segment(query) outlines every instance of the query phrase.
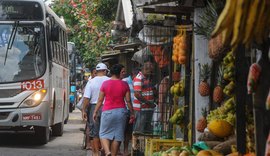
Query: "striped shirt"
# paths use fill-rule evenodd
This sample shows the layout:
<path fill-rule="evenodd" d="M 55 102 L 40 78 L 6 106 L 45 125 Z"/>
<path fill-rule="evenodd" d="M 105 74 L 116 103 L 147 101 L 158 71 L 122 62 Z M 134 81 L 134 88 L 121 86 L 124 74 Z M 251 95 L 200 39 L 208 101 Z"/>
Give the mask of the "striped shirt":
<path fill-rule="evenodd" d="M 134 91 L 137 91 L 142 92 L 142 96 L 148 101 L 153 102 L 154 100 L 154 87 L 149 79 L 146 79 L 144 75 L 143 75 L 140 71 L 134 79 L 133 78 L 133 83 Z M 140 111 L 138 110 L 153 110 L 153 108 L 151 108 L 147 105 L 145 105 L 142 109 L 141 104 L 145 104 L 146 103 L 142 103 L 134 96 L 133 106 L 134 110 Z"/>

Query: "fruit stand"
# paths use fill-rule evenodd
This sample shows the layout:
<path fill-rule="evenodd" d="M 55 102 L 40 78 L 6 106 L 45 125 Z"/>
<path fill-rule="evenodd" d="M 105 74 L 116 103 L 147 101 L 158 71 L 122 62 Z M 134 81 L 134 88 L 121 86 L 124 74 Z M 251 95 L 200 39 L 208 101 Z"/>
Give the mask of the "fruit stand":
<path fill-rule="evenodd" d="M 270 16 L 269 9 L 270 3 L 265 0 L 246 1 L 242 0 L 237 1 L 227 0 L 213 0 L 199 9 L 190 9 L 190 7 L 180 7 L 183 3 L 176 7 L 186 10 L 194 15 L 194 25 L 190 25 L 191 19 L 187 16 L 172 11 L 176 17 L 175 24 L 170 26 L 158 25 L 145 25 L 144 34 L 138 37 L 145 43 L 148 50 L 154 57 L 158 67 L 157 83 L 168 77 L 169 86 L 159 89 L 165 91 L 162 97 L 167 97 L 166 100 L 159 99 L 159 108 L 155 115 L 162 116 L 158 122 L 154 120 L 154 130 L 153 135 L 141 136 L 140 148 L 144 151 L 144 155 L 192 155 L 231 155 L 243 154 L 250 155 L 263 155 L 270 150 L 267 146 L 270 141 L 269 135 L 270 123 L 269 103 L 270 99 L 270 72 L 269 31 Z M 168 74 L 162 75 L 166 67 Z M 205 52 L 202 46 L 207 47 Z M 203 37 L 201 41 L 198 36 Z"/>
<path fill-rule="evenodd" d="M 170 85 L 174 85 L 175 89 L 171 92 L 175 92 L 175 94 L 183 96 L 185 91 L 184 89 L 185 83 L 184 79 L 181 79 L 179 70 L 177 73 L 175 66 L 170 59 L 173 51 L 173 42 L 174 36 L 176 32 L 174 25 L 165 25 L 158 23 L 159 24 L 147 23 L 145 24 L 143 29 L 140 31 L 139 36 L 140 40 L 145 44 L 143 51 L 144 55 L 143 60 L 149 57 L 153 57 L 156 65 L 155 70 L 155 75 L 153 75 L 153 81 L 157 84 L 158 94 L 156 101 L 157 105 L 154 111 L 153 118 L 148 124 L 152 125 L 153 131 L 150 133 L 133 133 L 133 140 L 135 137 L 135 141 L 133 141 L 133 155 L 151 155 L 155 152 L 168 150 L 174 146 L 183 145 L 185 141 L 181 140 L 176 140 L 176 126 L 169 122 L 171 115 L 177 107 L 178 105 L 176 100 L 174 94 L 170 94 Z M 184 58 L 181 63 L 185 63 Z M 176 122 L 177 118 L 172 121 Z M 181 116 L 184 116 L 183 111 Z"/>
<path fill-rule="evenodd" d="M 166 20 L 162 20 L 149 23 L 145 23 L 143 28 L 139 33 L 139 38 L 144 44 L 143 52 L 145 55 L 144 59 L 149 55 L 153 56 L 156 66 L 154 79 L 158 87 L 158 97 L 156 111 L 155 109 L 153 120 L 149 124 L 153 125 L 153 132 L 150 134 L 133 134 L 133 138 L 137 138 L 133 143 L 133 155 L 154 155 L 163 153 L 163 155 L 171 153 L 174 148 L 183 148 L 188 145 L 188 131 L 191 131 L 191 126 L 187 127 L 189 123 L 190 108 L 189 104 L 190 96 L 189 97 L 190 91 L 191 63 L 190 61 L 192 53 L 192 46 L 190 45 L 192 41 L 192 25 L 177 25 L 178 20 L 173 15 L 174 23 L 172 24 L 166 24 Z M 146 19 L 152 19 L 151 15 Z"/>
<path fill-rule="evenodd" d="M 205 36 L 209 41 L 209 56 L 212 60 L 210 86 L 214 89 L 210 98 L 209 113 L 207 116 L 207 131 L 204 131 L 198 139 L 207 143 L 211 148 L 224 154 L 235 153 L 253 155 L 267 155 L 267 150 L 265 150 L 267 138 L 269 133 L 269 112 L 266 107 L 270 84 L 269 83 L 269 71 L 263 70 L 269 66 L 269 27 L 262 27 L 270 20 L 264 20 L 269 18 L 269 10 L 264 9 L 270 5 L 268 2 L 262 0 L 250 1 L 236 1 L 226 0 L 222 5 L 222 1 L 212 1 L 205 10 L 201 16 L 205 21 L 214 20 L 214 25 L 210 22 L 202 23 L 204 22 L 197 23 L 197 34 Z M 207 27 L 213 27 L 210 29 L 204 29 Z M 197 128 L 198 131 L 202 131 Z"/>

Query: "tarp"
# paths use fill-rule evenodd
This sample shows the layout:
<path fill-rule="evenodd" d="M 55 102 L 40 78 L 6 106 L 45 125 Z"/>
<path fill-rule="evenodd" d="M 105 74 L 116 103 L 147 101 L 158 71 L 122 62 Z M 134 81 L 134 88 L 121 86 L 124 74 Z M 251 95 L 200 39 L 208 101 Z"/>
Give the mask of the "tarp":
<path fill-rule="evenodd" d="M 148 47 L 144 48 L 134 53 L 133 57 L 130 59 L 137 62 L 142 65 L 145 57 L 149 56 L 150 54 L 151 56 L 151 52 L 150 52 Z"/>
<path fill-rule="evenodd" d="M 148 45 L 159 45 L 168 43 L 172 42 L 173 38 L 172 36 L 174 31 L 174 29 L 169 27 L 158 26 L 150 25 L 144 25 L 144 27 L 139 33 L 139 38 L 140 40 Z"/>

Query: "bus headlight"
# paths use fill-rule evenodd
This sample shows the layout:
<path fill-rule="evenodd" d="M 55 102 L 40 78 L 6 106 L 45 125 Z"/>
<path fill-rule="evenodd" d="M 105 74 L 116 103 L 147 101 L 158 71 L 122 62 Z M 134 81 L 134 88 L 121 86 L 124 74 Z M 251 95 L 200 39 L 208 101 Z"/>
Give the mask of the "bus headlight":
<path fill-rule="evenodd" d="M 39 90 L 34 93 L 25 100 L 20 106 L 21 107 L 34 107 L 40 104 L 45 96 L 46 96 L 47 92 L 47 90 L 46 89 L 42 89 L 40 90 Z"/>

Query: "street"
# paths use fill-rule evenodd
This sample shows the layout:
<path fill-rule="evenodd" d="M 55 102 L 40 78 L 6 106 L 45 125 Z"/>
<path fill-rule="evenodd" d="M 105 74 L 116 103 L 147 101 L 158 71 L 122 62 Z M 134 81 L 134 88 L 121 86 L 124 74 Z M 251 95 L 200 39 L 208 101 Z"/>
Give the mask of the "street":
<path fill-rule="evenodd" d="M 82 121 L 81 116 L 81 112 L 76 109 L 70 114 L 68 123 L 64 125 L 64 132 L 63 136 L 59 137 L 51 137 L 49 142 L 45 145 L 35 145 L 32 138 L 33 138 L 31 134 L 0 134 L 0 156 L 43 156 L 85 156 L 86 154 L 86 150 L 82 150 L 81 148 L 83 140 L 83 132 L 79 129 L 84 127 L 84 123 Z"/>

